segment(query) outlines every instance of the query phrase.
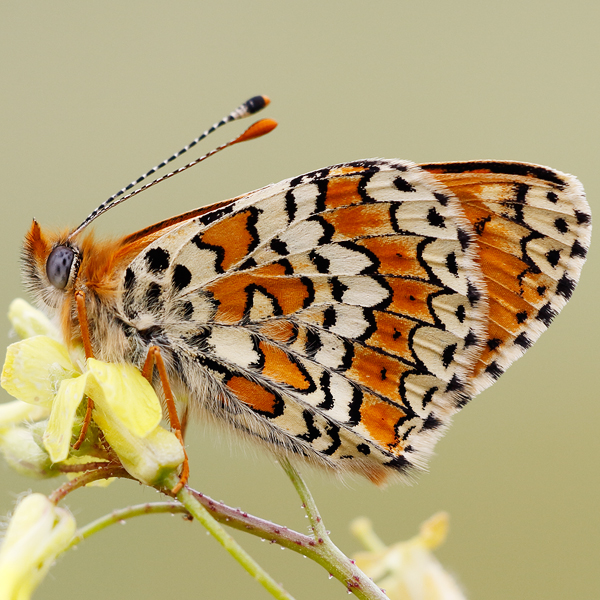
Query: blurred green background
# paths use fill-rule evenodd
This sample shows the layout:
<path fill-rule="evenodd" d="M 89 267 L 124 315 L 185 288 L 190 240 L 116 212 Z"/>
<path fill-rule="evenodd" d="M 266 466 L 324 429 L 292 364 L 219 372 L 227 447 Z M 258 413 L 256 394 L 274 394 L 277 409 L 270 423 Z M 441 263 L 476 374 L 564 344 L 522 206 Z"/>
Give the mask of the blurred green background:
<path fill-rule="evenodd" d="M 598 158 L 600 87 L 599 3 L 588 0 L 511 0 L 290 2 L 261 0 L 183 1 L 36 2 L 4 0 L 0 24 L 1 100 L 1 314 L 12 298 L 22 295 L 18 258 L 22 237 L 33 217 L 48 225 L 75 225 L 108 196 L 187 142 L 251 95 L 266 93 L 274 101 L 263 115 L 277 119 L 281 126 L 265 139 L 231 149 L 190 172 L 153 189 L 100 219 L 96 229 L 107 234 L 127 233 L 164 218 L 332 163 L 374 156 L 406 158 L 418 162 L 491 158 L 536 162 L 578 175 L 597 214 L 600 189 Z M 337 482 L 325 473 L 305 473 L 335 542 L 348 554 L 359 549 L 347 526 L 358 515 L 370 516 L 387 543 L 413 536 L 422 521 L 441 508 L 451 513 L 451 536 L 437 555 L 462 583 L 470 599 L 596 599 L 600 583 L 598 455 L 600 450 L 599 338 L 600 263 L 596 243 L 572 301 L 538 343 L 491 388 L 459 414 L 424 475 L 411 487 L 396 485 L 382 491 L 362 481 Z M 185 597 L 258 599 L 268 597 L 200 528 L 177 517 L 150 516 L 104 531 L 61 558 L 35 597 L 48 599 Z M 307 524 L 292 488 L 273 458 L 195 423 L 189 434 L 193 487 L 235 506 L 305 532 Z M 346 598 L 346 590 L 319 567 L 297 555 L 237 533 L 236 538 L 298 598 Z M 106 489 L 84 489 L 66 499 L 81 524 L 118 507 L 159 497 L 130 482 L 118 482 Z M 17 494 L 28 489 L 50 491 L 59 481 L 37 482 L 18 477 L 3 462 L 0 466 L 0 515 L 9 512 Z M 206 151 L 244 128 L 236 124 L 201 147 Z M 9 323 L 0 318 L 1 337 L 8 343 Z"/>

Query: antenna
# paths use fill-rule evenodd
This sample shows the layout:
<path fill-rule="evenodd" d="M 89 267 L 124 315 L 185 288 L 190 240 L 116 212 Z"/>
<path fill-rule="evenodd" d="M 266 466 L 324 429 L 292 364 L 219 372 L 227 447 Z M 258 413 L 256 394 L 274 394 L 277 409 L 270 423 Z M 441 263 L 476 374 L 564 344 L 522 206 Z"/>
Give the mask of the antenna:
<path fill-rule="evenodd" d="M 123 194 L 189 150 L 199 142 L 219 128 L 227 123 L 247 117 L 260 111 L 270 103 L 270 99 L 264 95 L 250 98 L 221 120 L 213 125 L 177 152 L 136 179 L 109 198 L 99 206 L 74 230 L 69 234 L 68 239 L 73 238 L 99 216 L 111 208 L 166 179 L 184 171 L 222 150 L 237 143 L 263 136 L 273 130 L 277 125 L 276 121 L 269 119 L 263 119 L 250 126 L 244 133 L 195 160 L 180 168 L 146 184 L 128 195 L 123 196 Z"/>

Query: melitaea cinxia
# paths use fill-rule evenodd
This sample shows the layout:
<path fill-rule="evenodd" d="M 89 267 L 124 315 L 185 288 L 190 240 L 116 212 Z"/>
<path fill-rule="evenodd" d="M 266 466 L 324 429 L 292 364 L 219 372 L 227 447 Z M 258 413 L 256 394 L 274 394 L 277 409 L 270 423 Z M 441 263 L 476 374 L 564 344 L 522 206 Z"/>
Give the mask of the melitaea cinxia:
<path fill-rule="evenodd" d="M 262 442 L 275 451 L 299 456 L 341 472 L 357 472 L 378 483 L 423 464 L 451 418 L 471 397 L 485 389 L 537 339 L 570 298 L 580 274 L 590 240 L 591 217 L 581 184 L 573 177 L 545 167 L 518 162 L 482 161 L 418 165 L 404 160 L 369 159 L 327 167 L 167 220 L 117 240 L 98 242 L 80 230 L 107 207 L 107 202 L 72 233 L 45 234 L 34 221 L 24 246 L 24 279 L 44 309 L 60 319 L 67 340 L 81 337 L 74 293 L 84 291 L 93 353 L 103 360 L 144 365 L 150 346 L 159 347 L 173 390 L 191 409 Z"/>

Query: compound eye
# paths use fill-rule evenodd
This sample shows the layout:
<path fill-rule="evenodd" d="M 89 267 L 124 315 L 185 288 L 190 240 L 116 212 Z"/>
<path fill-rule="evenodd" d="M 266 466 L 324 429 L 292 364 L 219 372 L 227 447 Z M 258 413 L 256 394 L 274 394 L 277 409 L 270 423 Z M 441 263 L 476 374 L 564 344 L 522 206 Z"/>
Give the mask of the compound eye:
<path fill-rule="evenodd" d="M 57 246 L 50 254 L 47 260 L 46 267 L 47 276 L 51 284 L 58 289 L 62 290 L 67 286 L 71 269 L 75 255 L 73 249 L 67 246 Z"/>

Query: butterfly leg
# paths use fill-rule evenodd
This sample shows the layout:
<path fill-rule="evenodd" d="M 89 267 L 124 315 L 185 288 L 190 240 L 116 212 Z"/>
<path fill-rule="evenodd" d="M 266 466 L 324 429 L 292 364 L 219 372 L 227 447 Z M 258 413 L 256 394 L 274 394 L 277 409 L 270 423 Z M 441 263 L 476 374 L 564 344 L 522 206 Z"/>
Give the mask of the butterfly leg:
<path fill-rule="evenodd" d="M 87 313 L 85 303 L 85 295 L 83 291 L 77 290 L 75 294 L 76 305 L 82 340 L 86 359 L 93 357 L 93 353 L 91 343 L 88 326 Z M 89 425 L 91 421 L 94 404 L 91 398 L 87 397 L 87 407 L 86 412 L 79 437 L 72 447 L 76 450 L 79 449 L 85 439 Z"/>
<path fill-rule="evenodd" d="M 182 426 L 179 419 L 165 366 L 160 350 L 157 346 L 151 346 L 148 351 L 147 357 L 142 372 L 143 376 L 150 382 L 152 381 L 152 375 L 155 364 L 159 374 L 165 397 L 168 411 L 171 428 L 179 440 L 183 448 L 184 454 L 184 460 L 178 484 L 171 491 L 175 496 L 187 482 L 189 475 L 189 463 L 184 443 Z"/>

